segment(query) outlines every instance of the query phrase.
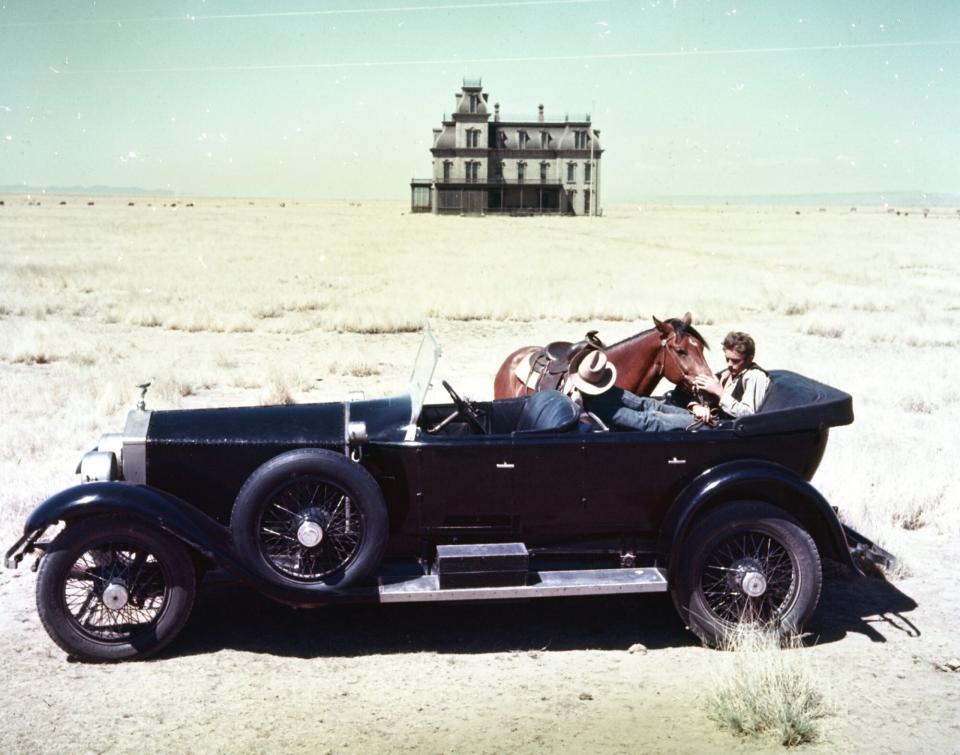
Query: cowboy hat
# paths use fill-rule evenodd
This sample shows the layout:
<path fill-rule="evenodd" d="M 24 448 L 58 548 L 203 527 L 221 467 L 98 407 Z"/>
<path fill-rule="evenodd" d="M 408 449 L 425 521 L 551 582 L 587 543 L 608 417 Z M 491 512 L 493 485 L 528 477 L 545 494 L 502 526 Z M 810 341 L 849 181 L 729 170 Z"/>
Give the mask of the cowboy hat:
<path fill-rule="evenodd" d="M 596 350 L 590 352 L 579 361 L 576 371 L 573 375 L 573 383 L 580 392 L 591 395 L 597 395 L 604 392 L 614 385 L 617 375 L 615 366 L 610 362 L 602 351 Z"/>

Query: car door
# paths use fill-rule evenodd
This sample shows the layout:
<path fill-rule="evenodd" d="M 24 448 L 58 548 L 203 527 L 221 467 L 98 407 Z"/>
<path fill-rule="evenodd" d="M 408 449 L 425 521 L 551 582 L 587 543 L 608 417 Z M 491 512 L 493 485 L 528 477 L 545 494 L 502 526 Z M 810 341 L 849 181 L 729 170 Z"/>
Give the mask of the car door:
<path fill-rule="evenodd" d="M 422 531 L 437 542 L 468 542 L 501 541 L 512 538 L 518 530 L 513 484 L 514 470 L 507 457 L 510 445 L 510 436 L 478 435 L 474 436 L 432 437 L 416 450 L 419 482 L 419 506 Z"/>
<path fill-rule="evenodd" d="M 642 535 L 653 535 L 658 532 L 664 513 L 685 483 L 709 465 L 716 445 L 727 432 L 682 433 L 678 432 L 624 432 L 592 433 L 588 438 L 585 455 L 585 506 L 595 527 L 610 533 L 632 533 Z"/>
<path fill-rule="evenodd" d="M 575 432 L 515 435 L 509 449 L 505 449 L 504 459 L 511 467 L 514 498 L 522 539 L 530 547 L 540 543 L 579 539 L 588 533 L 591 523 L 584 508 L 583 493 L 584 451 L 583 436 Z"/>

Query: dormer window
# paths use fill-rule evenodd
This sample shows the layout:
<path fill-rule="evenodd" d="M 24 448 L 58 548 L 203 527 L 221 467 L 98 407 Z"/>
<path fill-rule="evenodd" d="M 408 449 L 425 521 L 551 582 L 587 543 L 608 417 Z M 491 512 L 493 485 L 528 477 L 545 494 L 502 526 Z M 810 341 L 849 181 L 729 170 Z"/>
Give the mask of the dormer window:
<path fill-rule="evenodd" d="M 475 94 L 469 94 L 469 112 L 474 113 L 478 112 L 479 102 L 479 95 Z"/>
<path fill-rule="evenodd" d="M 518 130 L 517 134 L 518 144 L 518 149 L 526 149 L 529 141 L 529 134 L 524 130 Z"/>
<path fill-rule="evenodd" d="M 579 130 L 574 132 L 575 142 L 575 149 L 586 149 L 588 146 L 589 139 L 587 131 Z"/>
<path fill-rule="evenodd" d="M 507 148 L 507 141 L 508 137 L 505 131 L 499 131 L 497 135 L 499 147 L 502 148 Z"/>
<path fill-rule="evenodd" d="M 544 130 L 540 132 L 541 149 L 549 149 L 550 142 L 552 138 L 549 132 Z"/>

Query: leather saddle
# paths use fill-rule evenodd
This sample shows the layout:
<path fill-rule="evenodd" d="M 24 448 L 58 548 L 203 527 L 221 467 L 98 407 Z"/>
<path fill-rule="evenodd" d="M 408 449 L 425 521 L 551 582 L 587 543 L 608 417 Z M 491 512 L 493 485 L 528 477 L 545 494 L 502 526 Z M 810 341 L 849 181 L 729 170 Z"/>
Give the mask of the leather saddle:
<path fill-rule="evenodd" d="M 554 390 L 565 392 L 566 379 L 571 370 L 576 368 L 582 358 L 591 351 L 605 349 L 605 345 L 597 336 L 597 330 L 588 331 L 583 340 L 576 342 L 558 341 L 552 342 L 532 353 L 527 363 L 521 363 L 517 369 L 517 377 L 532 391 Z"/>

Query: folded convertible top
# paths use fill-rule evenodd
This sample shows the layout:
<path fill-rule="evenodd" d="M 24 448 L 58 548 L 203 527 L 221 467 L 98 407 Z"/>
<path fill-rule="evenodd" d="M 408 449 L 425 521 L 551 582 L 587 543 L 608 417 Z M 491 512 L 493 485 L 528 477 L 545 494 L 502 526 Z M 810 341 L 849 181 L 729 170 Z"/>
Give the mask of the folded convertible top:
<path fill-rule="evenodd" d="M 784 370 L 774 370 L 769 373 L 771 383 L 762 407 L 756 414 L 739 418 L 734 423 L 734 430 L 738 435 L 749 436 L 808 430 L 819 430 L 853 423 L 852 396 L 844 392 L 796 373 Z"/>

